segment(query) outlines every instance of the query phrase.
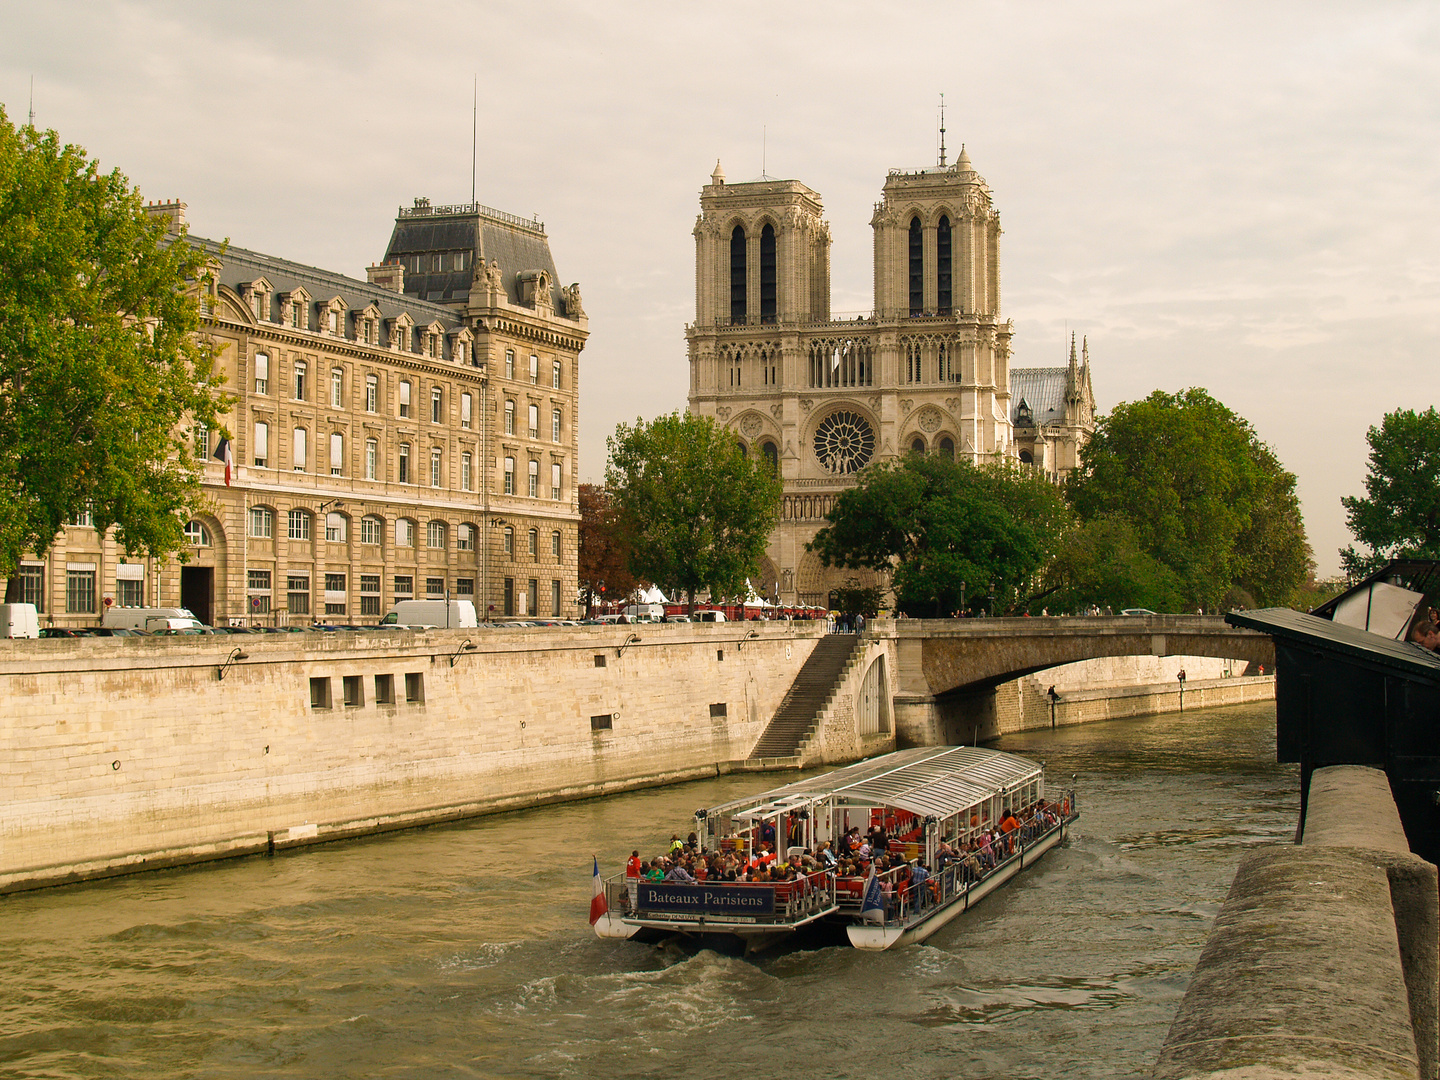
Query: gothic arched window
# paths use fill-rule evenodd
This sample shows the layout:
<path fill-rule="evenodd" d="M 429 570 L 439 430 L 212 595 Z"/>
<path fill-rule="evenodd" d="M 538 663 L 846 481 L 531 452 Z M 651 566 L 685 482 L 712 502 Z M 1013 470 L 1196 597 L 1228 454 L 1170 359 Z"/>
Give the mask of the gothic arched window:
<path fill-rule="evenodd" d="M 745 325 L 747 312 L 746 299 L 747 280 L 746 273 L 746 239 L 743 227 L 737 225 L 731 234 L 730 253 L 730 321 L 732 325 Z"/>
<path fill-rule="evenodd" d="M 761 450 L 763 455 L 767 461 L 773 473 L 778 474 L 778 450 L 775 443 L 768 440 L 762 443 Z"/>
<path fill-rule="evenodd" d="M 941 216 L 937 229 L 937 278 L 938 292 L 937 301 L 938 315 L 949 316 L 952 310 L 952 229 L 948 216 Z"/>
<path fill-rule="evenodd" d="M 923 234 L 919 216 L 912 218 L 909 228 L 908 238 L 909 254 L 909 312 L 912 317 L 921 315 L 923 310 Z"/>
<path fill-rule="evenodd" d="M 776 277 L 776 242 L 775 231 L 772 225 L 767 223 L 762 230 L 760 246 L 760 314 L 762 323 L 772 323 L 776 322 L 777 306 Z"/>
<path fill-rule="evenodd" d="M 949 459 L 953 460 L 955 455 L 955 449 L 953 441 L 949 437 L 945 437 L 940 440 L 939 449 L 940 454 Z"/>
<path fill-rule="evenodd" d="M 924 439 L 917 436 L 912 442 L 910 447 L 911 453 L 920 456 L 924 456 L 926 449 Z"/>

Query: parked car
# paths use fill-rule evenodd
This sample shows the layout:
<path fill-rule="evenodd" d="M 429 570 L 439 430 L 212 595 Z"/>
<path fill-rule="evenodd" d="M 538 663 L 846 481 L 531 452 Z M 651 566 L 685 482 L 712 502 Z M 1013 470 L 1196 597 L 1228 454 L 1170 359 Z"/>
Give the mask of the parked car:
<path fill-rule="evenodd" d="M 694 621 L 690 615 L 686 614 L 668 614 L 663 617 L 661 621 L 665 623 L 690 623 Z"/>
<path fill-rule="evenodd" d="M 1124 616 L 1155 616 L 1157 613 L 1149 609 L 1139 608 L 1131 608 L 1127 609 L 1123 609 L 1121 613 Z"/>
<path fill-rule="evenodd" d="M 101 626 L 84 628 L 83 635 L 89 637 L 137 637 L 152 636 L 143 630 L 125 627 L 110 627 Z"/>
<path fill-rule="evenodd" d="M 79 638 L 85 636 L 83 630 L 63 627 L 42 627 L 39 631 L 39 637 L 43 639 L 58 638 Z"/>

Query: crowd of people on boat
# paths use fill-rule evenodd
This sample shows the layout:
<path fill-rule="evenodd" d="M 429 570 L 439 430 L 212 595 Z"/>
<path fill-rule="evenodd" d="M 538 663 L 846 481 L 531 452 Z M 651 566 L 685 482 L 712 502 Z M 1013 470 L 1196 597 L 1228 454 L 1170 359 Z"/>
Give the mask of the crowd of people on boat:
<path fill-rule="evenodd" d="M 1041 800 L 1017 813 L 1006 807 L 994 827 L 982 828 L 978 815 L 972 817 L 966 839 L 940 840 L 936 846 L 933 869 L 917 851 L 918 844 L 893 837 L 882 824 L 874 824 L 863 834 L 858 826 L 849 829 L 833 842 L 827 840 L 784 856 L 777 852 L 773 827 L 766 823 L 758 829 L 752 847 L 744 837 L 724 839 L 720 850 L 704 849 L 694 831 L 684 840 L 674 833 L 665 853 L 644 860 L 636 848 L 626 864 L 626 878 L 633 884 L 642 880 L 656 882 L 792 883 L 786 895 L 802 896 L 828 876 L 834 876 L 839 890 L 857 898 L 872 869 L 877 876 L 887 911 L 920 909 L 942 898 L 941 882 L 951 866 L 956 887 L 979 881 L 1023 847 L 1059 824 L 1069 814 L 1069 806 Z"/>

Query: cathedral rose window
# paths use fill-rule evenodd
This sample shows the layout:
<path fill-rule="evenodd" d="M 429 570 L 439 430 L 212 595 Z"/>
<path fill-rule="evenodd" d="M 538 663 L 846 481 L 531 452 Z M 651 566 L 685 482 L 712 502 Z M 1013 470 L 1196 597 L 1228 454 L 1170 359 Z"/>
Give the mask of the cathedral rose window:
<path fill-rule="evenodd" d="M 868 463 L 873 454 L 875 443 L 873 430 L 867 420 L 859 414 L 847 411 L 837 411 L 826 418 L 817 428 L 814 438 L 815 453 L 822 466 L 830 472 L 838 474 L 850 474 L 858 471 Z"/>

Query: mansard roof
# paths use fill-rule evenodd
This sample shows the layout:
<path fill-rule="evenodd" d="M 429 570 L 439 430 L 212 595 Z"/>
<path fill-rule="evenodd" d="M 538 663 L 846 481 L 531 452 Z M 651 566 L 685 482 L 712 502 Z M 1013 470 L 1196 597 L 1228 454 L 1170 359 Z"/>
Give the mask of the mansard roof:
<path fill-rule="evenodd" d="M 552 310 L 564 311 L 559 280 L 543 223 L 476 204 L 433 206 L 419 199 L 414 207 L 400 209 L 385 255 L 385 261 L 402 260 L 415 255 L 467 251 L 487 266 L 497 261 L 509 304 L 522 306 L 518 275 L 526 271 L 545 271 L 550 277 Z M 473 268 L 414 271 L 405 266 L 405 293 L 433 302 L 461 306 L 469 300 Z"/>
<path fill-rule="evenodd" d="M 1029 406 L 1033 422 L 1038 426 L 1063 420 L 1066 414 L 1067 367 L 1023 368 L 1011 367 L 1010 371 L 1011 419 L 1012 423 L 1017 420 L 1022 402 Z"/>
<path fill-rule="evenodd" d="M 219 265 L 218 282 L 238 291 L 238 286 L 251 283 L 262 276 L 282 295 L 302 287 L 311 298 L 343 296 L 352 310 L 360 310 L 373 303 L 384 318 L 394 318 L 407 311 L 415 322 L 439 321 L 448 328 L 460 323 L 459 313 L 449 306 L 429 302 L 340 274 L 234 246 L 223 247 L 215 241 L 189 236 L 188 241 L 211 256 Z"/>

